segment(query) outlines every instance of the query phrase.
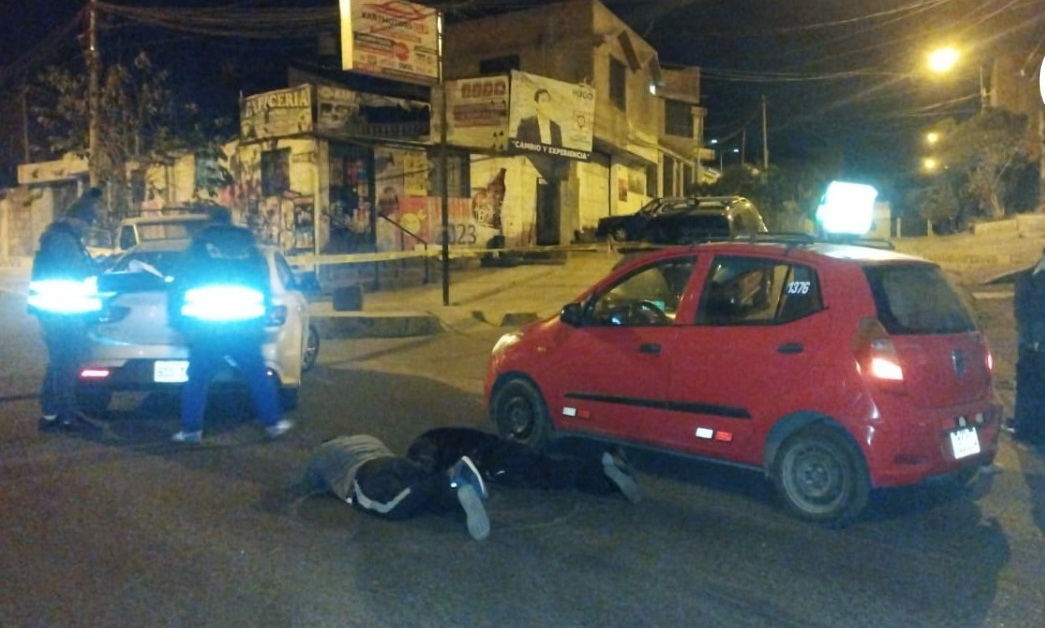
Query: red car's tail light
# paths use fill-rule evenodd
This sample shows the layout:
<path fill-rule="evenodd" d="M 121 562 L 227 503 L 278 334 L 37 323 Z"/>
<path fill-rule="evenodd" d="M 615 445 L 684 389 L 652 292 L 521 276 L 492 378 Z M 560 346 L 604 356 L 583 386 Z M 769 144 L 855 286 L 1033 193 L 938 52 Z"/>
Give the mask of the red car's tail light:
<path fill-rule="evenodd" d="M 286 305 L 278 305 L 270 308 L 267 314 L 265 324 L 267 326 L 281 326 L 287 321 L 288 309 Z"/>
<path fill-rule="evenodd" d="M 853 351 L 862 372 L 887 390 L 902 391 L 904 387 L 904 376 L 903 369 L 891 337 L 878 320 L 869 317 L 862 319 L 852 341 Z"/>

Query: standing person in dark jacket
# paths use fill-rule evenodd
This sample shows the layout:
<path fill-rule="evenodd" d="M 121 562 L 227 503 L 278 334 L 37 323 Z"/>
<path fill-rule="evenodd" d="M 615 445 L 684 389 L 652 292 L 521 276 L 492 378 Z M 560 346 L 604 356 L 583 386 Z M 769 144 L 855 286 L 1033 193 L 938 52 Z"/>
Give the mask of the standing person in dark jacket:
<path fill-rule="evenodd" d="M 1016 282 L 1014 303 L 1018 337 L 1018 359 L 1016 367 L 1016 395 L 1014 417 L 1015 438 L 1032 445 L 1045 445 L 1045 250 L 1043 256 L 1034 268 L 1018 275 Z"/>
<path fill-rule="evenodd" d="M 87 327 L 91 319 L 101 308 L 97 287 L 97 267 L 83 243 L 84 232 L 95 221 L 102 190 L 92 187 L 72 204 L 61 219 L 50 224 L 40 237 L 39 248 L 34 257 L 28 299 L 29 311 L 38 317 L 48 354 L 48 362 L 40 393 L 42 411 L 38 426 L 41 431 L 57 429 L 74 430 L 93 426 L 83 418 L 76 405 L 76 388 L 77 372 L 85 350 Z"/>
<path fill-rule="evenodd" d="M 265 322 L 271 307 L 271 287 L 267 263 L 252 232 L 248 228 L 232 225 L 229 209 L 219 208 L 212 211 L 212 223 L 196 235 L 186 252 L 184 262 L 177 269 L 168 301 L 169 317 L 172 325 L 183 333 L 189 346 L 188 380 L 183 388 L 181 402 L 182 429 L 171 437 L 174 442 L 197 443 L 201 441 L 208 389 L 212 378 L 232 360 L 245 379 L 261 423 L 270 437 L 279 437 L 294 427 L 292 422 L 282 418 L 275 383 L 268 375 L 262 352 L 265 336 Z"/>

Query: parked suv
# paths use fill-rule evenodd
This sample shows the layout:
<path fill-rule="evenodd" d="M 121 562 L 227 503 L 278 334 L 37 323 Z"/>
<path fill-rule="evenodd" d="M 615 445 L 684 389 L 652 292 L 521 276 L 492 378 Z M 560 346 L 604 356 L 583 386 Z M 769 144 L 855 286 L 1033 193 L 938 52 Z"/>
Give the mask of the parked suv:
<path fill-rule="evenodd" d="M 502 436 L 541 449 L 559 435 L 573 435 L 634 445 L 752 469 L 765 473 L 792 514 L 810 521 L 842 525 L 864 509 L 871 489 L 936 482 L 965 486 L 995 457 L 1002 409 L 992 384 L 992 364 L 987 342 L 965 302 L 935 263 L 889 250 L 792 238 L 786 242 L 758 238 L 660 250 L 622 264 L 555 316 L 502 337 L 494 347 L 485 378 L 485 393 L 490 417 Z"/>
<path fill-rule="evenodd" d="M 603 217 L 598 221 L 596 231 L 596 239 L 611 239 L 619 242 L 636 240 L 649 219 L 661 214 L 686 208 L 692 204 L 692 199 L 678 197 L 676 198 L 653 198 L 635 213 Z"/>
<path fill-rule="evenodd" d="M 683 206 L 678 206 L 672 211 L 661 212 L 645 221 L 637 236 L 637 240 L 658 245 L 688 244 L 733 238 L 739 236 L 751 236 L 768 231 L 763 218 L 754 204 L 748 199 L 737 196 L 697 197 L 689 199 Z"/>

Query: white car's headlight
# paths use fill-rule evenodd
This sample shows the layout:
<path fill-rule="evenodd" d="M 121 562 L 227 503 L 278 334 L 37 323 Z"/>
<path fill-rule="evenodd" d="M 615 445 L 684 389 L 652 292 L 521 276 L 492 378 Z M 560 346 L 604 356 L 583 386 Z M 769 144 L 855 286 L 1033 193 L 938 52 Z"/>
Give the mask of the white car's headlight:
<path fill-rule="evenodd" d="M 495 355 L 518 342 L 522 337 L 522 332 L 511 332 L 503 335 L 497 340 L 492 349 L 491 353 Z"/>

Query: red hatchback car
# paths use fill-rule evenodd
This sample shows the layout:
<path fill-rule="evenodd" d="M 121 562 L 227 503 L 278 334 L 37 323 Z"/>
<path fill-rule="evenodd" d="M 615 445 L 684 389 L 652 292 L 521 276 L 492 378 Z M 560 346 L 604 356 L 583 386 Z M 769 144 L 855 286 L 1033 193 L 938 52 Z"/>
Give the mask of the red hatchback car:
<path fill-rule="evenodd" d="M 555 316 L 502 337 L 493 349 L 484 384 L 490 415 L 501 435 L 541 449 L 558 435 L 585 436 L 762 470 L 773 483 L 790 511 L 802 519 L 831 524 L 848 523 L 864 509 L 872 488 L 911 485 L 934 480 L 965 486 L 995 457 L 1002 409 L 993 386 L 990 350 L 967 305 L 938 266 L 926 260 L 878 248 L 787 238 L 707 244 L 661 250 L 623 264 Z"/>

